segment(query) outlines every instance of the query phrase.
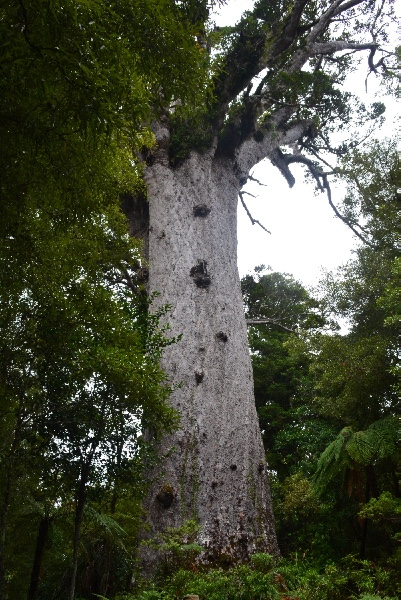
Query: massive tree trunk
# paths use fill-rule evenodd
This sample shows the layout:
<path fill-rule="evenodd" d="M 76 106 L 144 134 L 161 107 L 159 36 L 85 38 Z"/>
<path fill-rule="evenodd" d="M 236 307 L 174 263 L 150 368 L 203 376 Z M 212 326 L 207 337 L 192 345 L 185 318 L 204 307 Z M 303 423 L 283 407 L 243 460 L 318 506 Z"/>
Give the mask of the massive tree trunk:
<path fill-rule="evenodd" d="M 254 401 L 252 372 L 237 264 L 237 221 L 236 217 L 239 183 L 230 161 L 194 152 L 180 167 L 172 168 L 161 144 L 146 174 L 150 210 L 149 255 L 150 272 L 149 289 L 160 293 L 156 303 L 172 305 L 167 317 L 173 336 L 182 336 L 179 342 L 167 348 L 162 364 L 173 384 L 182 384 L 173 394 L 170 402 L 181 414 L 180 429 L 174 434 L 165 436 L 160 445 L 160 453 L 165 456 L 148 500 L 148 517 L 152 530 L 157 532 L 182 525 L 187 519 L 196 519 L 200 525 L 199 541 L 205 548 L 203 559 L 230 562 L 247 559 L 254 551 L 278 552 L 265 459 Z"/>
<path fill-rule="evenodd" d="M 344 153 L 344 148 L 335 149 L 329 138 L 334 123 L 349 119 L 349 97 L 337 89 L 348 66 L 348 51 L 369 51 L 369 68 L 376 72 L 385 59 L 372 60 L 379 48 L 374 27 L 380 27 L 383 4 L 366 17 L 365 29 L 370 40 L 348 41 L 354 28 L 355 6 L 367 4 L 366 0 L 332 0 L 312 6 L 305 0 L 295 0 L 287 12 L 279 2 L 259 3 L 236 26 L 211 32 L 210 41 L 216 44 L 219 57 L 217 71 L 211 62 L 212 98 L 206 98 L 204 106 L 196 106 L 193 114 L 178 102 L 166 109 L 155 127 L 156 147 L 145 152 L 150 221 L 148 250 L 150 271 L 149 290 L 161 293 L 155 305 L 172 305 L 168 318 L 173 336 L 182 336 L 180 341 L 166 349 L 163 365 L 173 385 L 181 384 L 170 399 L 181 415 L 180 430 L 160 441 L 160 453 L 164 457 L 148 500 L 149 535 L 180 525 L 191 517 L 198 521 L 201 528 L 199 539 L 204 547 L 203 560 L 230 562 L 247 559 L 255 550 L 278 554 L 264 453 L 254 403 L 251 367 L 236 259 L 236 215 L 238 194 L 254 165 L 267 156 L 292 186 L 295 182 L 290 167 L 294 162 L 304 165 L 320 190 L 326 192 L 337 216 L 348 222 L 335 208 L 331 200 L 326 157 L 319 167 L 319 156 L 322 151 Z M 144 210 L 132 227 L 132 232 L 141 234 Z M 138 207 L 134 202 L 127 212 L 134 222 Z M 348 219 L 355 234 L 362 236 Z"/>

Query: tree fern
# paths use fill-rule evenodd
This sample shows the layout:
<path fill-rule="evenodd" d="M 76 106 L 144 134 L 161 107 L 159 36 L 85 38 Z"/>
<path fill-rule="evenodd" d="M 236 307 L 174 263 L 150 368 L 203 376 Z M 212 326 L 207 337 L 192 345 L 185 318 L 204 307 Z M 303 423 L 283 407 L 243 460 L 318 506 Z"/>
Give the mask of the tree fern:
<path fill-rule="evenodd" d="M 400 437 L 400 421 L 395 417 L 387 417 L 371 424 L 366 431 L 366 435 L 373 452 L 376 459 L 384 459 L 395 455 L 397 451 L 397 443 Z"/>
<path fill-rule="evenodd" d="M 359 471 L 365 467 L 373 464 L 378 460 L 395 457 L 397 450 L 397 441 L 399 437 L 399 421 L 394 417 L 386 417 L 373 423 L 364 431 L 353 432 L 352 427 L 345 427 L 338 436 L 324 451 L 319 459 L 314 479 L 314 486 L 317 493 L 322 493 L 333 479 L 344 475 L 348 469 Z"/>
<path fill-rule="evenodd" d="M 338 436 L 323 452 L 319 459 L 314 479 L 314 484 L 315 490 L 321 494 L 331 481 L 334 478 L 341 474 L 344 475 L 347 469 L 353 465 L 348 454 L 345 450 L 348 440 L 352 437 L 353 432 L 351 427 L 345 427 Z"/>
<path fill-rule="evenodd" d="M 90 506 L 85 507 L 85 515 L 90 519 L 94 526 L 100 529 L 104 538 L 125 550 L 124 540 L 127 536 L 127 533 L 115 519 L 109 515 L 100 513 Z"/>
<path fill-rule="evenodd" d="M 370 464 L 373 460 L 373 449 L 369 439 L 369 437 L 365 431 L 358 431 L 353 434 L 346 445 L 346 450 L 352 462 L 358 465 L 366 466 Z"/>

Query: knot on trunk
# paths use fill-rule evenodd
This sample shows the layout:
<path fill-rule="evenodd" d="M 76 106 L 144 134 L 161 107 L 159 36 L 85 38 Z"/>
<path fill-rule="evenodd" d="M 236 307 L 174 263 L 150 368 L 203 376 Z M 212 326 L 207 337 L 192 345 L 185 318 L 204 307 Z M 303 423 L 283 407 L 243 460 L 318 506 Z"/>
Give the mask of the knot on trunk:
<path fill-rule="evenodd" d="M 211 282 L 211 278 L 207 270 L 207 262 L 203 260 L 198 260 L 197 264 L 191 268 L 190 272 L 190 276 L 194 279 L 194 281 L 199 288 L 207 288 Z"/>
<path fill-rule="evenodd" d="M 175 498 L 175 495 L 174 490 L 171 485 L 166 484 L 161 487 L 161 488 L 159 492 L 156 496 L 157 501 L 165 508 L 169 508 L 172 504 Z"/>
<path fill-rule="evenodd" d="M 148 269 L 144 267 L 140 267 L 137 272 L 136 274 L 137 280 L 138 283 L 141 284 L 147 283 L 149 279 L 149 271 Z"/>
<path fill-rule="evenodd" d="M 211 211 L 211 209 L 205 204 L 200 204 L 193 207 L 193 213 L 195 217 L 206 217 Z"/>
<path fill-rule="evenodd" d="M 203 381 L 204 377 L 204 372 L 195 372 L 195 376 L 196 384 L 198 385 Z"/>
<path fill-rule="evenodd" d="M 264 135 L 262 131 L 260 130 L 256 130 L 253 134 L 253 138 L 256 142 L 260 142 L 263 141 L 264 137 Z"/>

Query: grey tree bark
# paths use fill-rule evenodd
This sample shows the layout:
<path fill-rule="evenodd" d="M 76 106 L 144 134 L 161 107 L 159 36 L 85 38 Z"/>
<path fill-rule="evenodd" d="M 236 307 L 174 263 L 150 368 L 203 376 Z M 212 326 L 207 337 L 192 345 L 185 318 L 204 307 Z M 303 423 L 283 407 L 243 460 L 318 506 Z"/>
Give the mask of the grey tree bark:
<path fill-rule="evenodd" d="M 230 160 L 213 158 L 210 153 L 201 154 L 194 152 L 181 166 L 174 169 L 169 165 L 167 151 L 160 138 L 154 164 L 146 172 L 150 210 L 149 251 L 150 276 L 149 290 L 161 293 L 154 306 L 168 304 L 172 307 L 167 317 L 173 336 L 183 336 L 179 342 L 167 348 L 162 364 L 173 384 L 181 384 L 171 398 L 173 406 L 181 413 L 180 429 L 160 442 L 159 452 L 165 456 L 149 497 L 147 506 L 150 529 L 159 533 L 169 527 L 178 527 L 188 519 L 196 519 L 202 528 L 198 540 L 205 548 L 203 559 L 227 562 L 247 559 L 254 551 L 278 552 L 265 458 L 254 401 L 252 372 L 237 264 L 237 225 L 236 212 L 240 185 Z"/>

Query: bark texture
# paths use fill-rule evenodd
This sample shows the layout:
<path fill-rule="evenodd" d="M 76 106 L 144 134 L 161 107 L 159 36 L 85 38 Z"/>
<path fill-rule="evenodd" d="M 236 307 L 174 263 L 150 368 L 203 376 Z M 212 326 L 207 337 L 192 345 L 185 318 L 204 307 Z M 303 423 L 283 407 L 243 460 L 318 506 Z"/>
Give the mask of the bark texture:
<path fill-rule="evenodd" d="M 210 154 L 193 153 L 179 168 L 170 168 L 166 151 L 161 143 L 154 163 L 147 171 L 150 217 L 149 239 L 150 291 L 160 291 L 159 303 L 172 305 L 167 318 L 174 336 L 182 335 L 181 340 L 167 349 L 163 365 L 173 384 L 183 384 L 173 393 L 172 402 L 181 415 L 180 429 L 175 434 L 166 436 L 160 443 L 160 452 L 165 458 L 151 491 L 147 506 L 149 523 L 152 531 L 160 532 L 169 527 L 178 527 L 188 519 L 196 519 L 202 528 L 198 540 L 205 548 L 203 560 L 230 562 L 247 559 L 255 550 L 278 554 L 264 453 L 254 401 L 252 372 L 237 264 L 237 223 L 236 218 L 239 184 L 230 161 L 212 158 Z M 150 570 L 152 558 L 151 552 L 148 557 Z"/>

